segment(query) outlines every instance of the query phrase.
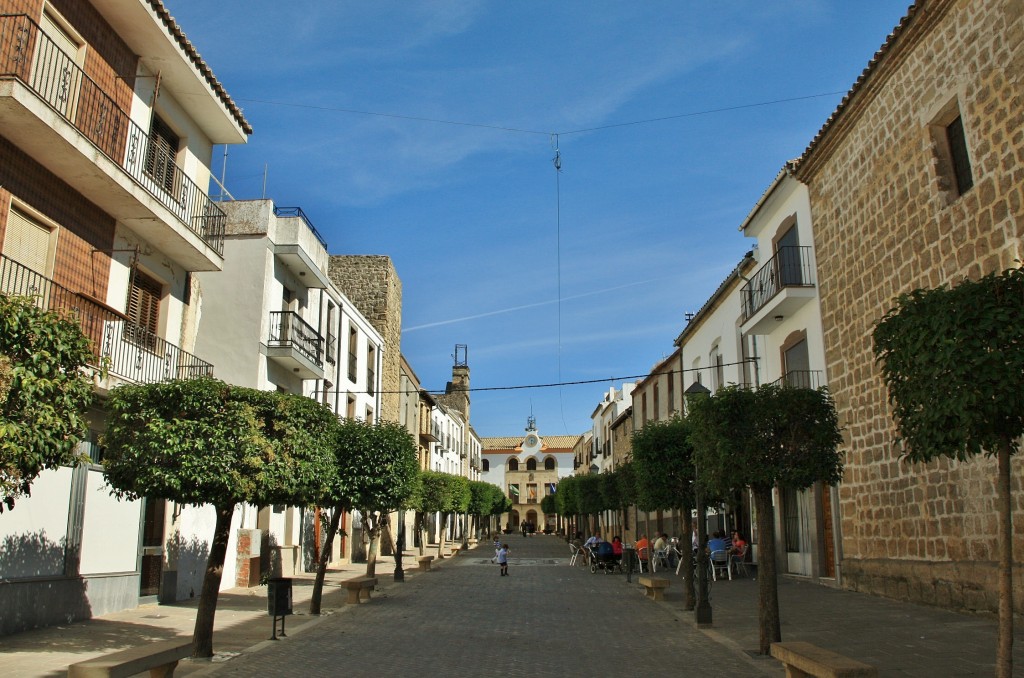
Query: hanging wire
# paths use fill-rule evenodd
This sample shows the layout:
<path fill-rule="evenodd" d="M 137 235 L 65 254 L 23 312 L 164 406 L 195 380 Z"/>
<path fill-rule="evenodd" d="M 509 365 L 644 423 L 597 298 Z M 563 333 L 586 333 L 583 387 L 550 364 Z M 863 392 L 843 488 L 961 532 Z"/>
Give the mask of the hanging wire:
<path fill-rule="evenodd" d="M 560 176 L 562 168 L 558 134 L 552 134 L 552 141 L 554 148 L 554 156 L 552 160 L 555 169 L 556 189 L 556 267 L 557 289 L 557 368 L 558 382 L 562 382 L 562 301 L 561 276 L 560 191 Z M 559 387 L 559 400 L 561 416 L 564 429 L 568 432 L 565 416 L 563 393 Z"/>

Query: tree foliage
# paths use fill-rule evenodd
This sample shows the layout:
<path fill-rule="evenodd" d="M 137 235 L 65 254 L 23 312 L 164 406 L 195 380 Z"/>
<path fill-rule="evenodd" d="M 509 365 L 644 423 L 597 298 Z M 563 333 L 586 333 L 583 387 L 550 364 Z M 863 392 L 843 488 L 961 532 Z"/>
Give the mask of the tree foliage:
<path fill-rule="evenodd" d="M 74 464 L 81 460 L 76 447 L 88 429 L 84 413 L 94 398 L 88 366 L 96 361 L 89 342 L 77 320 L 60 313 L 42 310 L 32 298 L 0 296 L 0 511 L 13 508 L 18 497 L 29 494 L 32 482 L 45 470 Z"/>
<path fill-rule="evenodd" d="M 722 388 L 713 395 L 689 399 L 690 438 L 694 446 L 694 461 L 700 487 L 720 496 L 727 496 L 733 490 L 749 486 L 753 493 L 759 537 L 759 604 L 760 652 L 768 655 L 771 643 L 781 640 L 777 585 L 772 490 L 777 484 L 799 490 L 818 482 L 836 484 L 842 476 L 842 462 L 838 447 L 842 440 L 834 404 L 826 389 L 815 390 L 765 385 L 755 391 L 734 387 Z"/>
<path fill-rule="evenodd" d="M 690 425 L 686 419 L 676 417 L 668 420 L 650 422 L 632 435 L 632 467 L 635 473 L 638 506 L 645 511 L 675 509 L 691 510 L 694 505 L 693 483 L 695 479 L 693 460 L 693 448 L 689 438 Z"/>
<path fill-rule="evenodd" d="M 417 452 L 415 441 L 404 426 L 391 422 L 370 423 L 347 418 L 338 424 L 334 447 L 339 497 L 346 508 L 357 508 L 364 512 L 386 512 L 398 509 L 414 494 L 419 477 Z"/>
<path fill-rule="evenodd" d="M 1024 269 L 1015 268 L 998 275 L 992 273 L 976 281 L 967 280 L 951 288 L 920 289 L 899 296 L 894 307 L 880 320 L 873 333 L 874 351 L 885 381 L 904 456 L 911 461 L 926 461 L 945 455 L 963 461 L 976 454 L 994 455 L 1005 441 L 1009 441 L 1012 454 L 1018 451 L 1024 430 L 1024 299 Z"/>
<path fill-rule="evenodd" d="M 899 296 L 894 307 L 884 316 L 873 331 L 874 351 L 884 378 L 904 457 L 911 462 L 926 462 L 941 456 L 964 461 L 981 454 L 997 457 L 996 501 L 998 516 L 997 538 L 999 557 L 999 617 L 996 666 L 998 677 L 1012 676 L 1013 599 L 1012 572 L 1012 510 L 1010 457 L 1018 452 L 1024 430 L 1024 294 L 1024 269 L 1019 267 L 972 281 L 968 279 L 955 286 L 916 290 Z"/>
<path fill-rule="evenodd" d="M 306 505 L 327 494 L 326 485 L 336 479 L 331 451 L 336 418 L 327 408 L 301 396 L 231 386 L 211 378 L 122 386 L 111 392 L 108 405 L 110 415 L 104 440 L 107 451 L 103 461 L 105 476 L 115 495 L 127 498 L 163 499 L 191 505 L 214 504 L 217 518 L 196 620 L 194 639 L 194 656 L 212 656 L 214 616 L 233 510 L 237 503 Z"/>

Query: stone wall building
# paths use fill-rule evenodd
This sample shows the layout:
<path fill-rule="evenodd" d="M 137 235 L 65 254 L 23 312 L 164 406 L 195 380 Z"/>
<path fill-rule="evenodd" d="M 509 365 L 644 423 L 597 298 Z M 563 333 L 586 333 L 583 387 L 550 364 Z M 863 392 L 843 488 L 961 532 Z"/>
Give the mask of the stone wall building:
<path fill-rule="evenodd" d="M 401 381 L 401 336 L 402 284 L 390 257 L 381 255 L 331 255 L 329 263 L 329 278 L 373 325 L 384 339 L 384 354 L 382 359 L 380 420 L 399 421 Z"/>
<path fill-rule="evenodd" d="M 896 28 L 801 158 L 795 176 L 809 187 L 829 383 L 835 396 L 846 438 L 846 469 L 839 496 L 842 521 L 842 584 L 849 588 L 957 608 L 996 609 L 996 461 L 983 457 L 966 462 L 944 460 L 912 465 L 901 459 L 884 383 L 872 352 L 872 331 L 898 294 L 922 287 L 929 288 L 1009 268 L 1024 257 L 1024 4 L 1018 0 L 918 0 Z M 1014 503 L 1014 562 L 1024 561 L 1024 460 L 1016 458 L 1011 471 Z M 1024 591 L 1024 570 L 1015 569 L 1014 589 Z M 1024 597 L 1016 596 L 1016 612 L 1024 612 Z"/>

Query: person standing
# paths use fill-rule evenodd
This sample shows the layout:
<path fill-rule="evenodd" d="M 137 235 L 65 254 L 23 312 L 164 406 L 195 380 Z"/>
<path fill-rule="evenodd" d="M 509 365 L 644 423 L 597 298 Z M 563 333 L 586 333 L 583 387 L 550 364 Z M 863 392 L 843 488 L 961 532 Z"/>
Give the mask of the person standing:
<path fill-rule="evenodd" d="M 497 555 L 497 561 L 500 567 L 500 576 L 508 576 L 508 557 L 509 549 L 508 544 L 503 544 Z"/>

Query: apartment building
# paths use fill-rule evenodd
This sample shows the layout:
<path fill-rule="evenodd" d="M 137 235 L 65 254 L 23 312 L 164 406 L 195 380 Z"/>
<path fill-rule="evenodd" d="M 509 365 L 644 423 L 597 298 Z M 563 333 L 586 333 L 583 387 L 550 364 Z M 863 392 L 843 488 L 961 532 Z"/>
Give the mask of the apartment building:
<path fill-rule="evenodd" d="M 744 235 L 757 239 L 752 251 L 758 266 L 739 290 L 742 311 L 740 331 L 747 340 L 748 356 L 754 359 L 747 372 L 754 385 L 770 383 L 815 389 L 828 385 L 814 251 L 811 209 L 807 187 L 792 176 L 793 163 L 786 164 L 740 226 Z M 839 543 L 838 489 L 820 484 L 804 490 L 781 487 L 776 489 L 776 553 L 780 554 L 779 571 L 819 579 L 835 580 L 838 576 L 836 555 Z"/>
<path fill-rule="evenodd" d="M 100 403 L 89 413 L 90 433 L 83 446 L 92 463 L 44 473 L 0 527 L 1 634 L 131 608 L 159 592 L 164 549 L 171 547 L 190 554 L 190 544 L 157 540 L 153 527 L 162 524 L 167 510 L 163 503 L 118 501 L 105 492 L 98 439 L 105 426 L 104 397 L 116 385 L 211 374 L 215 366 L 194 347 L 202 300 L 194 275 L 223 268 L 226 214 L 208 196 L 213 145 L 245 143 L 252 130 L 248 122 L 159 0 L 2 0 L 0 12 L 0 291 L 37 296 L 42 306 L 75 313 L 93 344 L 97 363 L 109 366 L 108 378 L 96 383 Z"/>
<path fill-rule="evenodd" d="M 319 401 L 341 417 L 375 422 L 380 408 L 380 384 L 383 338 L 328 277 L 328 246 L 302 208 L 278 206 L 268 199 L 221 203 L 227 216 L 224 241 L 225 262 L 222 272 L 196 274 L 203 291 L 204 309 L 196 346 L 215 361 L 217 378 L 239 386 L 297 394 Z M 236 511 L 221 587 L 255 585 L 264 575 L 285 576 L 308 569 L 317 561 L 320 541 L 309 537 L 319 528 L 318 509 L 277 505 L 265 507 L 241 506 Z M 177 520 L 188 527 L 189 538 L 201 539 L 212 532 L 213 511 L 206 507 L 183 510 Z M 177 600 L 198 589 L 198 583 L 179 569 L 177 576 Z M 352 558 L 348 548 L 356 539 L 339 539 L 332 560 Z M 346 515 L 343 522 L 351 527 L 353 520 Z"/>
<path fill-rule="evenodd" d="M 591 414 L 592 428 L 592 448 L 589 457 L 580 468 L 580 473 L 596 473 L 615 470 L 615 458 L 611 431 L 613 422 L 628 408 L 632 405 L 632 394 L 635 387 L 635 383 L 623 383 L 621 388 L 610 387 L 604 394 L 601 400 Z"/>

